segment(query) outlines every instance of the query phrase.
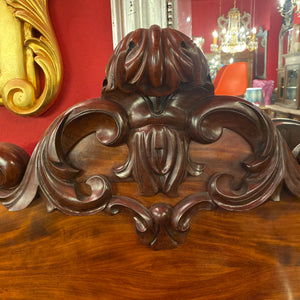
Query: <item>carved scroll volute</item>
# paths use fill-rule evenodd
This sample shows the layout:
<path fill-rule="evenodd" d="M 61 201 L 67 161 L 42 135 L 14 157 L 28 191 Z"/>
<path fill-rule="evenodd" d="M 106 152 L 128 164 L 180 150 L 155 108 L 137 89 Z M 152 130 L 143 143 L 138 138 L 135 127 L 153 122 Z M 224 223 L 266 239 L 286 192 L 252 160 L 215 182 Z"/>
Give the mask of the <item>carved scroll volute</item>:
<path fill-rule="evenodd" d="M 222 96 L 215 96 L 207 103 L 199 106 L 192 114 L 190 128 L 190 133 L 193 139 L 201 143 L 212 143 L 218 140 L 222 135 L 223 129 L 227 128 L 232 130 L 244 138 L 252 148 L 253 154 L 244 161 L 241 161 L 241 165 L 246 172 L 245 176 L 238 181 L 234 181 L 229 172 L 223 174 L 217 173 L 210 179 L 208 191 L 213 202 L 224 209 L 241 211 L 254 208 L 271 198 L 278 200 L 278 187 L 280 187 L 282 182 L 286 183 L 292 193 L 300 197 L 299 189 L 300 183 L 299 178 L 300 168 L 281 135 L 275 127 L 272 121 L 258 108 L 250 104 L 246 101 L 238 98 Z M 293 170 L 293 179 L 292 181 L 289 170 Z"/>
<path fill-rule="evenodd" d="M 62 64 L 59 49 L 48 13 L 47 0 L 0 0 L 0 28 L 5 27 L 5 30 L 1 30 L 0 37 L 0 104 L 4 104 L 7 109 L 16 114 L 23 116 L 32 116 L 41 114 L 51 106 L 55 100 L 60 89 L 62 78 Z M 42 74 L 44 84 L 41 88 L 41 79 L 39 74 Z"/>
<path fill-rule="evenodd" d="M 213 201 L 220 207 L 230 210 L 244 210 L 256 207 L 270 198 L 283 178 L 282 174 L 277 170 L 283 168 L 283 163 L 281 149 L 281 141 L 273 124 L 260 110 L 246 102 L 238 98 L 222 96 L 212 97 L 206 104 L 201 105 L 193 112 L 191 117 L 190 132 L 192 139 L 203 144 L 214 143 L 221 137 L 225 128 L 230 129 L 240 135 L 248 142 L 252 149 L 253 153 L 246 161 L 241 161 L 241 164 L 246 172 L 246 175 L 238 182 L 233 183 L 234 180 L 230 174 L 230 170 L 227 174 L 220 174 L 216 173 L 210 180 L 208 190 Z"/>

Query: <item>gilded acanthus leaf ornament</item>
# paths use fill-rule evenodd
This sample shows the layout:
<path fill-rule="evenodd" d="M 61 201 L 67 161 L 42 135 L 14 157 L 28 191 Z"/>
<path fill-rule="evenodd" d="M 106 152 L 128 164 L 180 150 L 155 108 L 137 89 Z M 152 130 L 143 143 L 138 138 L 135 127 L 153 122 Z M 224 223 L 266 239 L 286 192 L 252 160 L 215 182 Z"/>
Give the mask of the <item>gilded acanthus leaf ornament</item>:
<path fill-rule="evenodd" d="M 24 116 L 33 116 L 41 114 L 51 106 L 56 98 L 61 86 L 62 74 L 62 64 L 59 49 L 48 12 L 47 0 L 0 0 L 0 28 L 7 28 L 0 31 L 0 104 L 2 104 L 13 113 Z"/>

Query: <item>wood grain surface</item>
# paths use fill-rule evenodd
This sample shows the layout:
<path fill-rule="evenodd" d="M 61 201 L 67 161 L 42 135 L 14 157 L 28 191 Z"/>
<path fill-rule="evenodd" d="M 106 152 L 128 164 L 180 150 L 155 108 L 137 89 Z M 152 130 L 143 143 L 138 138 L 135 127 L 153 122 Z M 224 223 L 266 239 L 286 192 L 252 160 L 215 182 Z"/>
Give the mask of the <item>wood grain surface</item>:
<path fill-rule="evenodd" d="M 186 243 L 173 250 L 154 251 L 140 244 L 134 230 L 134 225 L 125 213 L 110 217 L 102 213 L 91 216 L 79 217 L 67 216 L 57 211 L 48 214 L 43 203 L 37 200 L 28 208 L 19 212 L 8 212 L 4 207 L 0 207 L 0 299 L 296 299 L 300 298 L 300 201 L 285 193 L 281 202 L 269 202 L 249 212 L 228 212 L 220 209 L 213 211 L 204 211 L 193 219 L 192 228 Z"/>

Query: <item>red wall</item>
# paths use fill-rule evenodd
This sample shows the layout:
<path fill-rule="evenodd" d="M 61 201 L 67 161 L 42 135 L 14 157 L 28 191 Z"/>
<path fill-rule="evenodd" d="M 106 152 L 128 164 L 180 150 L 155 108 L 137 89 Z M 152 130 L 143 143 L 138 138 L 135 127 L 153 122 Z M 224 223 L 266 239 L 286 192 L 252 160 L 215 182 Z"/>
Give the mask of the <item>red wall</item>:
<path fill-rule="evenodd" d="M 297 14 L 295 11 L 294 16 L 294 24 L 300 24 L 300 14 Z"/>
<path fill-rule="evenodd" d="M 185 0 L 183 1 L 178 1 L 177 12 L 178 10 L 178 16 L 177 14 L 178 20 L 178 27 L 180 31 L 184 33 L 188 36 L 191 37 L 192 35 L 192 7 L 191 0 Z"/>
<path fill-rule="evenodd" d="M 35 145 L 51 122 L 61 113 L 74 104 L 89 98 L 100 96 L 105 67 L 109 57 L 113 50 L 112 41 L 110 2 L 109 0 L 90 0 L 86 1 L 64 0 L 51 0 L 49 3 L 49 10 L 58 41 L 60 46 L 63 63 L 63 80 L 62 89 L 54 105 L 44 114 L 38 117 L 32 118 L 26 118 L 14 115 L 5 108 L 0 106 L 0 141 L 13 143 L 23 147 L 30 153 Z"/>
<path fill-rule="evenodd" d="M 280 14 L 277 9 L 278 3 L 274 0 L 253 0 L 249 1 L 237 0 L 236 5 L 242 14 L 245 11 L 250 12 L 254 18 L 252 26 L 260 27 L 260 26 L 269 31 L 268 44 L 267 79 L 271 79 L 277 82 L 277 75 L 276 70 L 278 62 L 278 38 L 282 20 Z M 217 29 L 217 20 L 220 15 L 220 0 L 192 0 L 192 36 L 203 36 L 205 40 L 205 43 L 203 47 L 204 52 L 210 52 L 210 45 L 213 41 L 212 32 Z M 233 7 L 233 0 L 221 0 L 221 15 L 227 16 L 229 9 Z"/>

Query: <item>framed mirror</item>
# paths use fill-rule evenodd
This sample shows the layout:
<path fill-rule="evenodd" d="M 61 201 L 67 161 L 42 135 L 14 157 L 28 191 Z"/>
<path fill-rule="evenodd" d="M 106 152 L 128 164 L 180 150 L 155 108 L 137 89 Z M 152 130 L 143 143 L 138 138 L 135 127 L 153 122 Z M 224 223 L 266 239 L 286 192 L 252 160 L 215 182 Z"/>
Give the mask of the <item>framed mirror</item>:
<path fill-rule="evenodd" d="M 278 69 L 282 68 L 284 64 L 283 57 L 283 55 L 288 53 L 289 51 L 292 34 L 293 22 L 293 10 L 289 10 L 290 0 L 285 2 L 286 7 L 284 11 L 280 14 L 282 14 L 282 24 L 281 29 L 279 34 L 279 38 L 278 59 Z"/>
<path fill-rule="evenodd" d="M 268 31 L 263 29 L 262 27 L 259 27 L 259 30 L 256 36 L 257 37 L 258 47 L 255 51 L 255 75 L 254 73 L 255 78 L 262 79 L 266 79 L 267 56 L 267 49 Z"/>

